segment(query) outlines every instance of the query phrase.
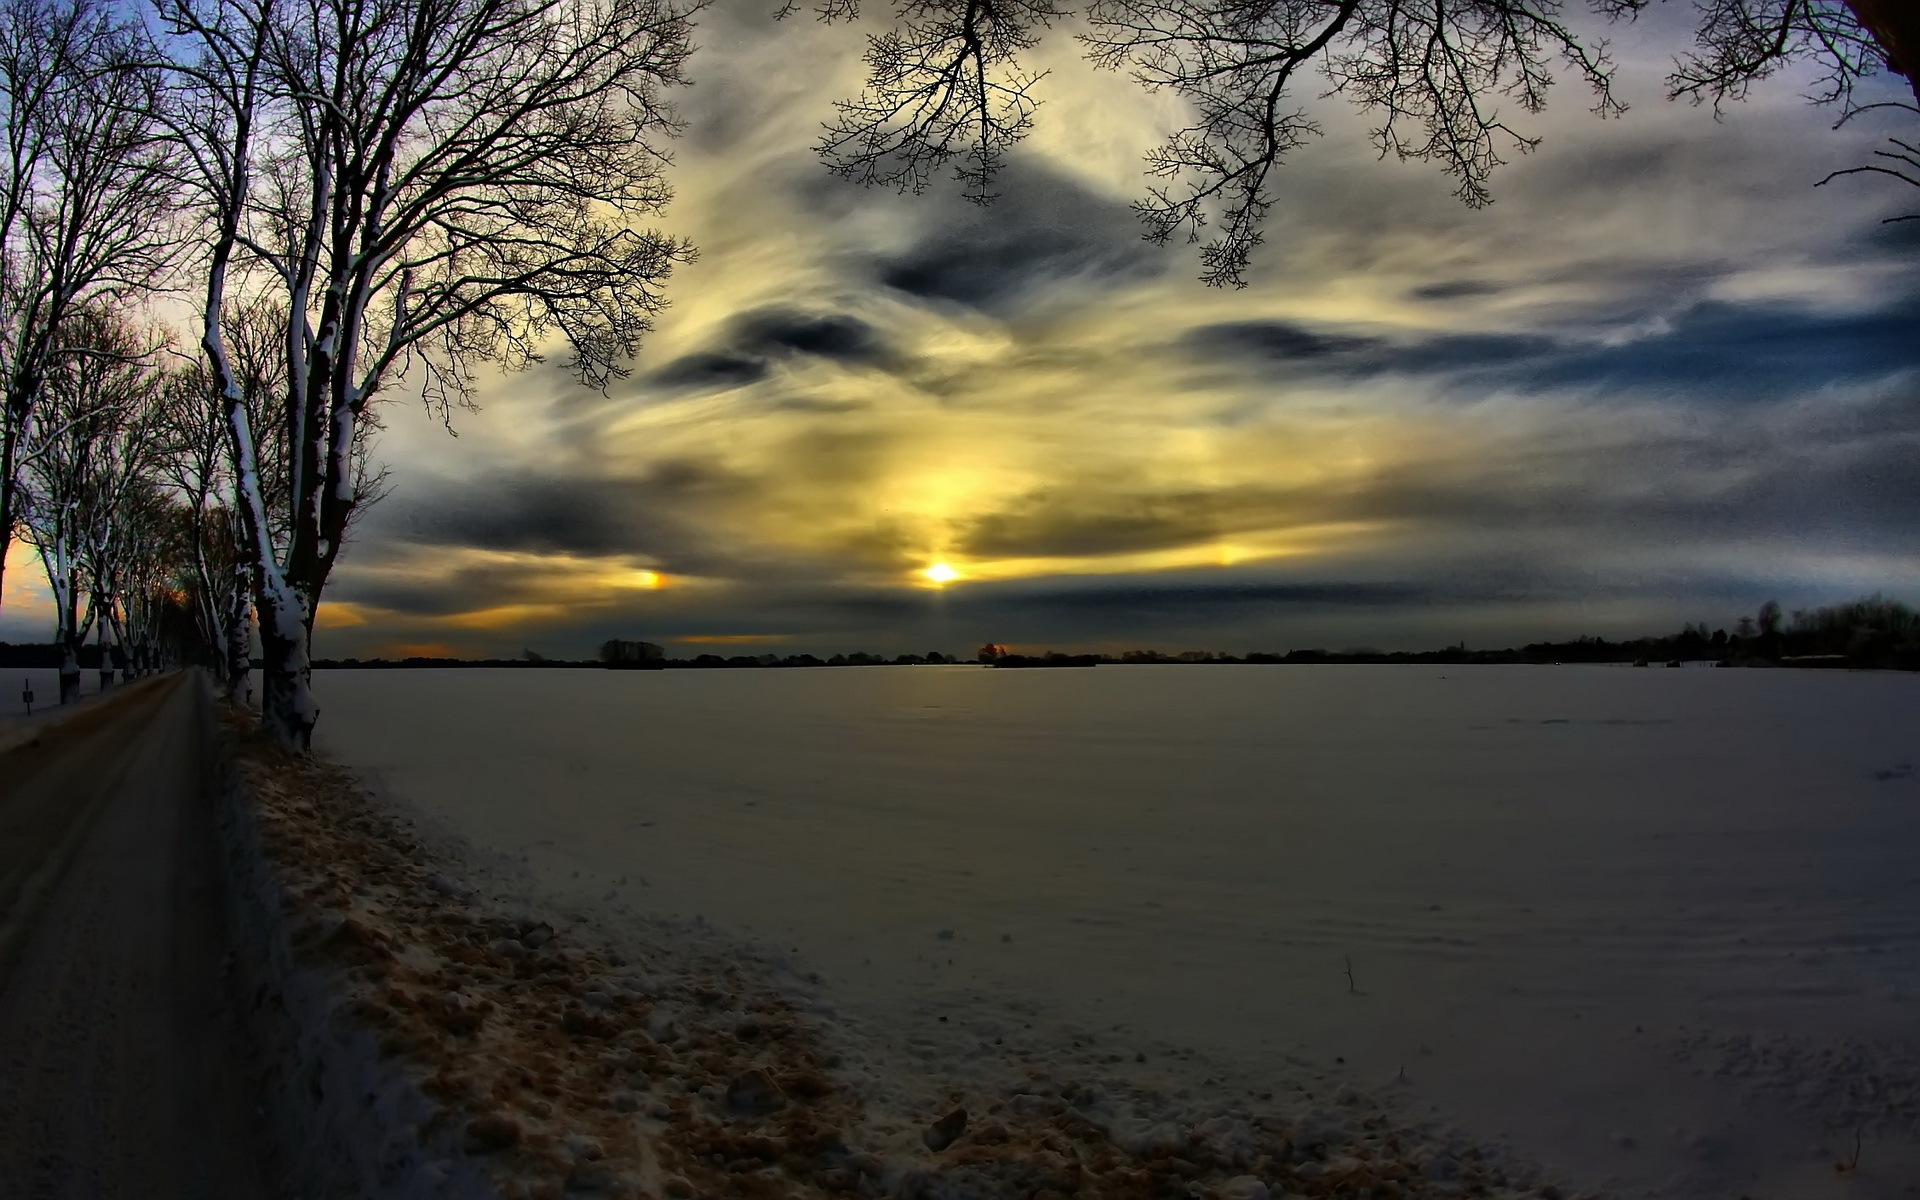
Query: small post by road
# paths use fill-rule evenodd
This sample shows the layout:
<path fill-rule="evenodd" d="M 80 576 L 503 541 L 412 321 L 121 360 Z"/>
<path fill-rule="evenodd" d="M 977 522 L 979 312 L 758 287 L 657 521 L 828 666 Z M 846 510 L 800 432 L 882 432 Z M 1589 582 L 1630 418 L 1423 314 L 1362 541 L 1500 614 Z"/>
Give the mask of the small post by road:
<path fill-rule="evenodd" d="M 30 679 L 23 679 L 23 691 L 22 695 L 26 710 L 27 715 L 31 716 L 34 696 L 31 686 Z"/>

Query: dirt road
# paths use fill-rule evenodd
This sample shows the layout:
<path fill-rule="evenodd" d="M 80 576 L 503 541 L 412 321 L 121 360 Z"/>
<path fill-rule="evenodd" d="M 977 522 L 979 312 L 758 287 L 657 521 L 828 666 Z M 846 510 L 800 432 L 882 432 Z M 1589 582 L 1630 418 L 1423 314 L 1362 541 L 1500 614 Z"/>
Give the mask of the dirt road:
<path fill-rule="evenodd" d="M 226 950 L 204 681 L 186 671 L 137 684 L 0 756 L 0 1197 L 208 1198 L 279 1196 L 237 1015 L 222 967 Z"/>

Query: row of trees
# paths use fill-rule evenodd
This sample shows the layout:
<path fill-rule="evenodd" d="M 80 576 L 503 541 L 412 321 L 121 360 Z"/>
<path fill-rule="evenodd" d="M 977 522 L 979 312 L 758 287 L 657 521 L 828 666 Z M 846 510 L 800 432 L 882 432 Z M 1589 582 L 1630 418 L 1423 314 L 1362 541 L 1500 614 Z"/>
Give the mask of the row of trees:
<path fill-rule="evenodd" d="M 97 308 L 87 308 L 67 323 L 36 394 L 32 422 L 18 442 L 19 473 L 14 491 L 17 526 L 41 559 L 54 602 L 62 703 L 74 701 L 80 688 L 80 649 L 90 630 L 98 637 L 103 686 L 120 668 L 137 675 L 200 647 L 223 646 L 238 653 L 229 663 L 228 677 L 244 687 L 247 668 L 244 577 L 235 569 L 233 542 L 213 501 L 225 456 L 209 446 L 207 393 L 201 373 L 191 367 L 156 367 L 144 330 Z M 222 642 L 223 632 L 238 628 L 238 647 Z"/>
<path fill-rule="evenodd" d="M 46 563 L 65 645 L 94 628 L 150 640 L 156 595 L 192 612 L 206 646 L 222 648 L 236 682 L 251 609 L 264 659 L 264 723 L 288 746 L 306 747 L 318 714 L 309 685 L 312 627 L 323 592 L 356 518 L 380 489 L 367 454 L 380 400 L 403 392 L 443 411 L 466 402 L 478 373 L 559 355 L 586 386 L 602 386 L 623 373 L 689 246 L 643 228 L 667 203 L 667 146 L 677 127 L 665 96 L 684 79 L 695 0 L 0 0 L 0 550 L 23 527 Z M 1499 101 L 1538 109 L 1557 59 L 1592 85 L 1602 112 L 1616 109 L 1604 46 L 1584 43 L 1551 0 L 1091 0 L 1078 13 L 1091 59 L 1183 97 L 1192 119 L 1150 161 L 1162 184 L 1139 206 L 1150 236 L 1198 241 L 1209 282 L 1243 284 L 1279 160 L 1315 131 L 1288 98 L 1311 73 L 1378 116 L 1381 150 L 1440 162 L 1477 205 L 1503 152 L 1530 144 L 1500 114 Z M 828 126 L 819 149 L 833 170 L 864 182 L 918 190 L 949 165 L 983 204 L 1003 159 L 1033 125 L 1035 76 L 1020 60 L 1046 29 L 1073 14 L 1052 0 L 906 0 L 868 47 L 869 84 Z M 1914 74 L 1919 16 L 1892 0 L 1716 0 L 1702 5 L 1698 45 L 1679 59 L 1672 90 L 1719 103 L 1796 58 L 1826 63 L 1830 99 L 1851 106 L 1854 82 L 1883 65 Z M 1649 0 L 1588 0 L 1603 15 L 1629 17 Z M 821 19 L 854 18 L 857 0 L 822 0 Z M 174 340 L 151 326 L 164 315 L 192 330 Z"/>
<path fill-rule="evenodd" d="M 1666 663 L 1713 661 L 1726 666 L 1791 665 L 1920 670 L 1920 614 L 1904 603 L 1877 594 L 1838 604 L 1786 613 L 1776 601 L 1765 601 L 1754 615 L 1740 617 L 1731 632 L 1689 622 L 1679 633 L 1614 641 L 1589 635 L 1569 641 L 1531 643 L 1518 648 L 1468 650 L 1464 642 L 1438 650 L 1410 651 L 1297 649 L 1285 652 L 1252 652 L 1240 657 L 1225 652 L 1132 650 L 1119 654 L 1013 654 L 1003 645 L 990 643 L 979 648 L 977 661 L 996 666 L 1064 666 L 1118 663 L 1133 665 L 1375 663 L 1379 664 Z"/>
<path fill-rule="evenodd" d="M 0 188 L 0 294 L 5 382 L 0 538 L 24 531 L 46 564 L 63 646 L 76 647 L 88 628 L 122 630 L 161 593 L 194 612 L 207 646 L 222 650 L 238 687 L 253 613 L 264 662 L 263 717 L 282 742 L 305 748 L 318 713 L 309 687 L 311 634 L 321 595 L 356 517 L 380 490 L 367 454 L 377 400 L 398 383 L 443 409 L 463 403 L 482 364 L 523 366 L 558 348 L 585 383 L 602 385 L 621 372 L 661 303 L 660 285 L 688 248 L 638 227 L 666 202 L 664 142 L 676 128 L 662 100 L 691 48 L 686 8 L 665 0 L 160 0 L 140 10 L 100 0 L 2 0 L 0 21 L 0 131 L 11 155 Z M 186 355 L 145 322 L 191 297 L 199 353 Z"/>

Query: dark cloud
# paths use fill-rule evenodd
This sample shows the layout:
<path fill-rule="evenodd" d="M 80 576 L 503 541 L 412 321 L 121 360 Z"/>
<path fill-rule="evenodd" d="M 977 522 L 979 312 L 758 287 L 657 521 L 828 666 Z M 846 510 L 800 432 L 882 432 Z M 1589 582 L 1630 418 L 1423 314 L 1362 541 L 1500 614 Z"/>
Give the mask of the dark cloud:
<path fill-rule="evenodd" d="M 470 484 L 441 480 L 410 487 L 399 533 L 415 541 L 501 551 L 611 553 L 626 549 L 635 535 L 626 525 L 628 504 L 621 488 L 609 481 L 523 475 Z"/>
<path fill-rule="evenodd" d="M 1411 299 L 1427 301 L 1440 301 L 1494 295 L 1507 290 L 1504 285 L 1483 280 L 1463 279 L 1434 283 L 1413 289 L 1408 293 Z"/>
<path fill-rule="evenodd" d="M 1233 322 L 1195 327 L 1181 338 L 1188 351 L 1207 358 L 1236 357 L 1252 366 L 1352 377 L 1393 374 L 1451 376 L 1474 386 L 1598 388 L 1696 396 L 1778 397 L 1836 382 L 1880 377 L 1920 367 L 1920 299 L 1910 299 L 1864 314 L 1811 312 L 1773 305 L 1697 304 L 1674 317 L 1659 331 L 1614 345 L 1527 334 L 1451 334 L 1412 339 L 1335 334 L 1284 321 Z"/>
<path fill-rule="evenodd" d="M 927 200 L 922 235 L 907 251 L 872 263 L 873 276 L 884 285 L 922 299 L 954 302 L 987 310 L 1007 309 L 1038 285 L 1077 281 L 1084 285 L 1139 280 L 1161 273 L 1163 254 L 1142 240 L 1140 225 L 1128 206 L 1029 162 L 1010 167 L 999 180 L 1000 197 L 987 207 L 968 204 L 956 196 Z"/>
<path fill-rule="evenodd" d="M 645 556 L 676 572 L 711 568 L 719 552 L 699 530 L 702 519 L 712 508 L 735 502 L 752 484 L 707 461 L 691 459 L 664 459 L 632 477 L 607 477 L 576 473 L 541 476 L 525 472 L 422 481 L 409 488 L 404 505 L 395 510 L 375 509 L 388 535 L 420 547 L 466 548 L 496 552 L 597 556 Z"/>
<path fill-rule="evenodd" d="M 1273 320 L 1220 323 L 1195 327 L 1182 336 L 1181 342 L 1189 352 L 1207 359 L 1237 358 L 1255 365 L 1293 367 L 1303 371 L 1356 377 L 1387 373 L 1429 374 L 1503 365 L 1553 354 L 1560 345 L 1549 338 L 1528 335 L 1480 334 L 1441 335 L 1410 341 L 1318 331 L 1294 322 Z"/>
<path fill-rule="evenodd" d="M 1810 313 L 1780 306 L 1702 303 L 1672 321 L 1668 331 L 1615 346 L 1579 347 L 1519 367 L 1518 379 L 1543 384 L 1596 385 L 1698 394 L 1733 392 L 1774 396 L 1817 388 L 1826 383 L 1876 377 L 1920 366 L 1920 303 L 1909 300 L 1877 311 L 1853 314 Z"/>
<path fill-rule="evenodd" d="M 695 353 L 670 361 L 646 377 L 654 385 L 671 388 L 734 388 L 757 382 L 768 375 L 768 365 L 761 360 L 720 353 Z"/>
<path fill-rule="evenodd" d="M 888 357 L 888 348 L 876 329 L 866 322 L 846 314 L 813 315 L 786 308 L 773 307 L 749 311 L 734 318 L 733 339 L 741 352 L 764 354 L 797 353 L 844 361 L 873 361 Z"/>
<path fill-rule="evenodd" d="M 774 361 L 791 356 L 804 355 L 844 362 L 886 362 L 894 356 L 879 332 L 866 322 L 847 314 L 810 314 L 783 307 L 765 307 L 737 314 L 729 324 L 727 344 L 722 348 L 689 354 L 666 363 L 645 377 L 648 383 L 661 388 L 693 390 L 738 388 L 763 381 L 771 374 Z M 802 401 L 797 407 L 816 408 L 814 403 Z"/>
<path fill-rule="evenodd" d="M 1145 491 L 1110 480 L 1076 480 L 1027 494 L 975 522 L 962 533 L 958 549 L 969 555 L 989 558 L 1064 557 L 1135 553 L 1181 547 L 1239 531 L 1276 529 L 1325 516 L 1333 496 L 1304 494 L 1295 490 L 1246 487 L 1210 490 Z"/>
<path fill-rule="evenodd" d="M 1172 585 L 1146 580 L 1004 594 L 988 601 L 1001 606 L 1044 610 L 1065 609 L 1081 612 L 1117 612 L 1146 615 L 1255 607 L 1292 606 L 1319 608 L 1422 606 L 1462 597 L 1446 595 L 1431 583 L 1328 580 L 1278 583 L 1245 581 L 1221 583 L 1193 582 Z"/>
<path fill-rule="evenodd" d="M 1185 335 L 1184 342 L 1195 351 L 1235 355 L 1275 361 L 1311 360 L 1375 349 L 1384 344 L 1378 339 L 1318 332 L 1295 323 L 1272 320 L 1219 323 L 1196 327 Z"/>
<path fill-rule="evenodd" d="M 348 571 L 329 589 L 329 598 L 418 618 L 443 617 L 485 608 L 539 601 L 551 597 L 539 589 L 544 580 L 539 573 L 511 563 L 476 564 L 429 578 L 400 578 Z"/>

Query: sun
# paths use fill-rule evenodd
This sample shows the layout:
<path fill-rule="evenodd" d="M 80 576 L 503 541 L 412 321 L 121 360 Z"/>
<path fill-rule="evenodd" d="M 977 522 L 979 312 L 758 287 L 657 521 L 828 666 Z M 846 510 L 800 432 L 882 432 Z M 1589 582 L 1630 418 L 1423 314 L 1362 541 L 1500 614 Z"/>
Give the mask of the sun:
<path fill-rule="evenodd" d="M 936 584 L 943 585 L 957 580 L 961 578 L 960 572 L 948 563 L 942 562 L 937 562 L 919 572 L 927 579 Z"/>

